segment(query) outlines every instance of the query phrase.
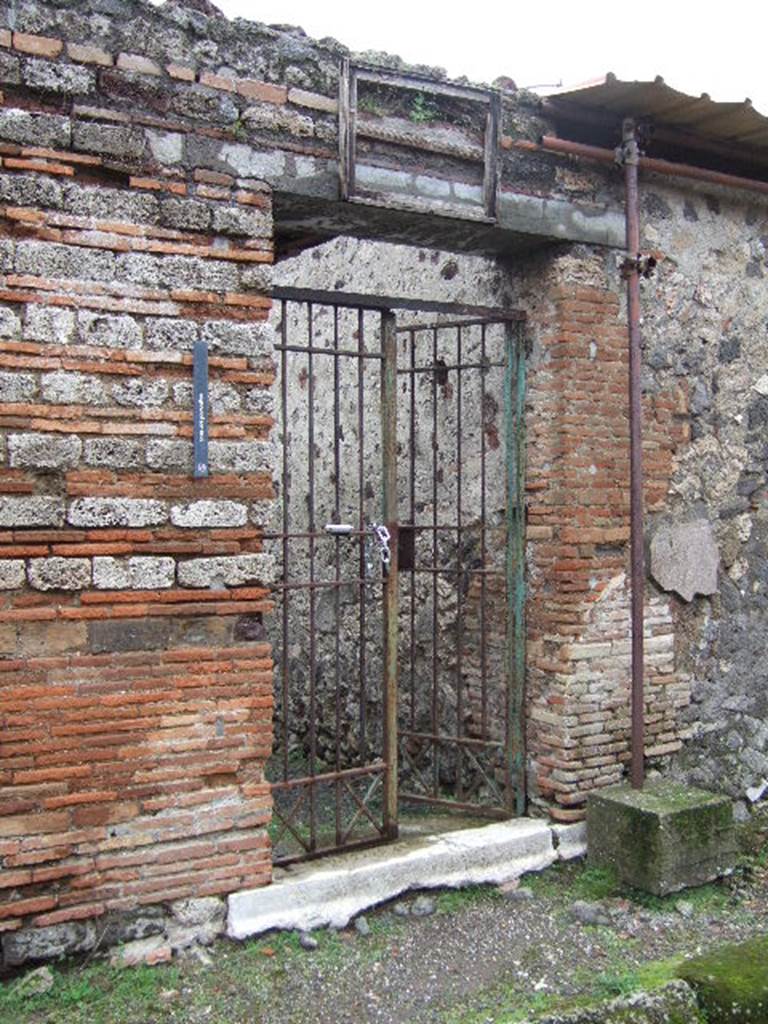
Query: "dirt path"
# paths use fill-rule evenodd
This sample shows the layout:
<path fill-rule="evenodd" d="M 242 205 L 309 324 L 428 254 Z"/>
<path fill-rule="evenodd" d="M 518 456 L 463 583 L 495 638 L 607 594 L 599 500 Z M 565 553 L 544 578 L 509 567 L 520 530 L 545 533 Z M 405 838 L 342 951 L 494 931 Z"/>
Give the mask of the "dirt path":
<path fill-rule="evenodd" d="M 666 900 L 620 894 L 605 875 L 571 863 L 523 880 L 519 890 L 506 895 L 484 888 L 433 895 L 434 911 L 422 917 L 411 914 L 416 896 L 367 915 L 368 936 L 353 927 L 341 932 L 317 932 L 317 949 L 302 949 L 297 934 L 275 935 L 244 944 L 220 942 L 208 950 L 209 964 L 190 959 L 172 965 L 119 972 L 103 964 L 73 965 L 57 973 L 52 993 L 19 1003 L 8 986 L 0 997 L 0 1021 L 7 1024 L 250 1024 L 499 1024 L 523 1019 L 536 1012 L 609 997 L 666 981 L 681 957 L 768 931 L 768 872 L 758 866 L 749 873 Z"/>

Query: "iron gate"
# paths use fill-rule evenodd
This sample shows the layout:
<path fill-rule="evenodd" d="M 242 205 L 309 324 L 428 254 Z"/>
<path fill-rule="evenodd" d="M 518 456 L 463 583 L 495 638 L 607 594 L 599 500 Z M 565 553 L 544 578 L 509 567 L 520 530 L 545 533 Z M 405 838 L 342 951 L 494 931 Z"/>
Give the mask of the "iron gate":
<path fill-rule="evenodd" d="M 272 837 L 275 862 L 287 862 L 342 848 L 386 840 L 397 835 L 399 770 L 403 776 L 402 799 L 509 815 L 522 800 L 520 715 L 522 695 L 522 523 L 521 512 L 523 357 L 518 332 L 521 315 L 469 307 L 282 288 L 276 290 L 282 466 L 280 525 L 268 538 L 282 563 L 283 577 L 277 589 L 275 748 L 267 768 L 274 799 Z M 461 321 L 414 323 L 415 310 L 463 316 Z M 469 411 L 480 401 L 479 418 Z"/>

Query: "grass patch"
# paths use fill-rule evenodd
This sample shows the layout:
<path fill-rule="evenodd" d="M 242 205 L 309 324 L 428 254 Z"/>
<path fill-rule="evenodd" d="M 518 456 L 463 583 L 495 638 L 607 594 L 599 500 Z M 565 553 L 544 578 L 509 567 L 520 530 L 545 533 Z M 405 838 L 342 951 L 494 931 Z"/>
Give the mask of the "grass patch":
<path fill-rule="evenodd" d="M 179 978 L 178 968 L 174 965 L 152 968 L 144 966 L 123 970 L 101 963 L 78 967 L 53 968 L 54 985 L 50 992 L 23 999 L 13 981 L 0 987 L 0 1020 L 6 1021 L 63 1024 L 100 1024 L 107 1022 L 118 1024 L 143 1019 L 163 1020 L 157 1013 L 162 989 L 174 988 Z"/>
<path fill-rule="evenodd" d="M 585 866 L 582 862 L 559 862 L 544 871 L 527 875 L 522 880 L 524 885 L 532 890 L 537 897 L 553 899 L 560 902 L 577 900 L 594 901 L 625 895 L 614 873 L 608 869 Z"/>
<path fill-rule="evenodd" d="M 495 887 L 487 885 L 473 885 L 460 889 L 448 890 L 438 894 L 435 901 L 438 914 L 451 914 L 475 907 L 503 901 L 503 897 Z"/>

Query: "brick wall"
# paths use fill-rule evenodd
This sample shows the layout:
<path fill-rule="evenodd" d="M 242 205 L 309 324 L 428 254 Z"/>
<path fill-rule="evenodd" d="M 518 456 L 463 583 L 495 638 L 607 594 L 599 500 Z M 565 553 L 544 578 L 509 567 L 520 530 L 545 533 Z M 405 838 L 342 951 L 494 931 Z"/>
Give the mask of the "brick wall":
<path fill-rule="evenodd" d="M 599 252 L 582 250 L 544 262 L 525 286 L 536 288 L 542 299 L 529 295 L 537 348 L 531 365 L 528 420 L 528 480 L 529 601 L 528 616 L 528 747 L 531 770 L 530 797 L 558 821 L 581 819 L 588 790 L 619 781 L 629 756 L 630 623 L 627 368 L 627 339 L 621 280 Z M 688 683 L 675 672 L 673 615 L 670 598 L 649 588 L 646 594 L 646 755 L 659 756 L 678 750 L 685 735 L 677 710 L 689 700 Z M 660 392 L 644 402 L 645 511 L 651 513 L 663 507 L 676 447 L 688 438 L 687 395 L 678 387 L 674 393 Z"/>
<path fill-rule="evenodd" d="M 273 361 L 268 316 L 272 234 L 270 190 L 260 179 L 201 169 L 185 156 L 195 127 L 171 134 L 126 124 L 128 113 L 74 116 L 73 95 L 93 90 L 94 68 L 114 61 L 95 47 L 16 33 L 13 54 L 0 54 L 10 88 L 0 118 L 0 351 L 0 931 L 87 919 L 161 900 L 226 892 L 270 880 L 269 797 L 262 766 L 271 749 L 272 663 L 262 620 L 275 570 L 260 541 L 274 501 L 271 449 Z M 210 350 L 210 477 L 192 479 L 191 349 L 202 338 Z M 126 74 L 156 71 L 116 61 Z"/>

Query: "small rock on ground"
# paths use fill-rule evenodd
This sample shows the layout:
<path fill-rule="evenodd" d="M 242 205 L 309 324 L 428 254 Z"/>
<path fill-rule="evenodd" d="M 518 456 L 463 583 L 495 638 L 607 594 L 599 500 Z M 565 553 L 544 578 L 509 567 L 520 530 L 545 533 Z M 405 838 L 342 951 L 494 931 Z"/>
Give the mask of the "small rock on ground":
<path fill-rule="evenodd" d="M 54 985 L 54 977 L 49 967 L 43 966 L 29 972 L 15 982 L 13 989 L 14 995 L 26 998 L 44 994 L 50 991 Z"/>
<path fill-rule="evenodd" d="M 163 936 L 157 935 L 128 943 L 114 950 L 110 958 L 110 965 L 120 967 L 129 967 L 141 964 L 152 965 L 170 961 L 173 955 L 171 946 Z"/>
<path fill-rule="evenodd" d="M 316 939 L 310 934 L 306 932 L 302 932 L 299 936 L 299 943 L 302 948 L 309 951 L 314 950 L 318 948 L 318 940 Z"/>
<path fill-rule="evenodd" d="M 534 893 L 530 888 L 524 887 L 520 887 L 503 893 L 504 898 L 509 902 L 523 902 L 531 900 L 534 898 Z"/>
<path fill-rule="evenodd" d="M 354 924 L 356 930 L 359 935 L 365 937 L 370 935 L 371 929 L 366 917 L 363 915 L 357 917 Z"/>
<path fill-rule="evenodd" d="M 411 915 L 421 917 L 428 916 L 434 913 L 436 909 L 436 904 L 433 898 L 423 896 L 419 896 L 413 903 L 410 909 Z"/>
<path fill-rule="evenodd" d="M 593 926 L 604 925 L 611 925 L 611 918 L 603 907 L 598 903 L 577 900 L 570 906 L 570 913 L 573 919 L 582 924 Z"/>

